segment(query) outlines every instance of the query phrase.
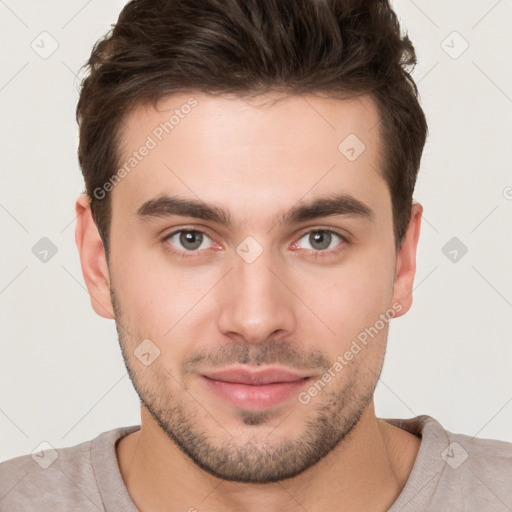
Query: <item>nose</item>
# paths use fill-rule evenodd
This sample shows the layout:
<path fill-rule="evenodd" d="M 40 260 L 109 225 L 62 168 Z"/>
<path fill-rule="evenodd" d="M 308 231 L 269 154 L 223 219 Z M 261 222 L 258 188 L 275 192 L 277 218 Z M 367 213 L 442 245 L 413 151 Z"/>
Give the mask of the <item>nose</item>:
<path fill-rule="evenodd" d="M 278 267 L 265 250 L 258 260 L 249 263 L 236 255 L 232 271 L 227 275 L 218 299 L 221 307 L 218 318 L 218 328 L 225 335 L 237 341 L 241 341 L 251 344 L 262 344 L 270 338 L 283 338 L 294 332 L 297 324 L 297 299 L 289 288 L 284 284 L 290 278 L 283 269 Z"/>

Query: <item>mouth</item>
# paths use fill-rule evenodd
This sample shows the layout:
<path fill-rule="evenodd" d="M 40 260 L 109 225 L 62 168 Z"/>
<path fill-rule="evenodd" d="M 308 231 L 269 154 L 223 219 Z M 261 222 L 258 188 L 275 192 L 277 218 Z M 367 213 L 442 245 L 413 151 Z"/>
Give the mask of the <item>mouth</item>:
<path fill-rule="evenodd" d="M 297 393 L 312 377 L 308 374 L 302 374 L 279 368 L 270 368 L 254 371 L 238 367 L 211 372 L 206 372 L 200 375 L 208 390 L 236 408 L 254 410 L 264 410 L 278 405 Z"/>

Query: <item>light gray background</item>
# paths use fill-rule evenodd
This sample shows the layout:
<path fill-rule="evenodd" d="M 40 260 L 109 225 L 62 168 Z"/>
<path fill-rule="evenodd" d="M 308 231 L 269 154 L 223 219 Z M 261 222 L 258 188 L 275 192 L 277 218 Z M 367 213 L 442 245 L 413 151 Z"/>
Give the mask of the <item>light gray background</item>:
<path fill-rule="evenodd" d="M 394 4 L 417 49 L 419 64 L 414 73 L 431 129 L 414 198 L 425 206 L 412 311 L 391 323 L 387 358 L 376 396 L 377 414 L 382 417 L 409 417 L 419 414 L 431 414 L 451 431 L 512 441 L 512 193 L 511 152 L 512 74 L 510 70 L 512 2 L 508 0 L 448 1 L 398 0 Z M 0 461 L 33 451 L 43 440 L 57 447 L 74 445 L 118 426 L 139 424 L 139 402 L 123 365 L 114 323 L 94 314 L 83 280 L 74 239 L 74 203 L 83 186 L 76 156 L 77 132 L 74 116 L 79 81 L 75 74 L 88 57 L 93 43 L 116 21 L 123 0 L 91 0 L 46 1 L 0 0 L 0 29 L 3 56 L 0 71 L 0 130 L 1 152 L 0 220 L 3 243 L 0 271 L 1 350 L 0 355 Z M 43 237 L 49 238 L 59 251 L 44 264 L 33 254 L 32 247 Z M 441 250 L 455 236 L 469 249 L 454 263 Z M 59 44 L 55 52 L 43 59 L 39 54 L 52 49 L 53 39 Z"/>

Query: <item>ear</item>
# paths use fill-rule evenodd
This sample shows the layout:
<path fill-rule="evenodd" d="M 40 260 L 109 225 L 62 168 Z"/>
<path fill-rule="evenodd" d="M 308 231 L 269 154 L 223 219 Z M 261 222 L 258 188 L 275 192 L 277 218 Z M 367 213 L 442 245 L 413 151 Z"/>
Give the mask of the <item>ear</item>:
<path fill-rule="evenodd" d="M 412 304 L 412 293 L 414 280 L 416 269 L 416 254 L 418 241 L 420 232 L 421 218 L 423 208 L 420 203 L 413 203 L 411 211 L 411 217 L 401 246 L 398 253 L 395 269 L 395 275 L 393 299 L 393 303 L 397 302 L 401 304 L 402 309 L 394 315 L 396 317 L 404 315 L 410 308 Z"/>
<path fill-rule="evenodd" d="M 115 317 L 110 294 L 110 278 L 104 246 L 92 215 L 89 196 L 85 194 L 81 194 L 76 202 L 76 208 L 77 220 L 75 232 L 75 236 L 80 258 L 82 271 L 91 300 L 91 304 L 95 312 L 102 317 L 109 319 L 114 319 Z"/>

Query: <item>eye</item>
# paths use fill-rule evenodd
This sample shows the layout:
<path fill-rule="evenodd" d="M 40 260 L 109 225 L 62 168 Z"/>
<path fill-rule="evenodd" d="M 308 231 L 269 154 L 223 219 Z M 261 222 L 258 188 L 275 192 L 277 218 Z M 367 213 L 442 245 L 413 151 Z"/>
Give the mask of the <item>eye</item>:
<path fill-rule="evenodd" d="M 189 252 L 208 248 L 210 246 L 211 240 L 206 234 L 195 230 L 179 230 L 166 237 L 165 240 L 170 242 L 175 247 L 180 250 L 184 250 Z"/>
<path fill-rule="evenodd" d="M 338 245 L 340 241 L 344 241 L 343 237 L 333 231 L 327 230 L 314 230 L 307 233 L 296 243 L 300 246 L 302 241 L 305 241 L 306 246 L 300 248 L 317 251 L 324 251 L 332 248 Z"/>

